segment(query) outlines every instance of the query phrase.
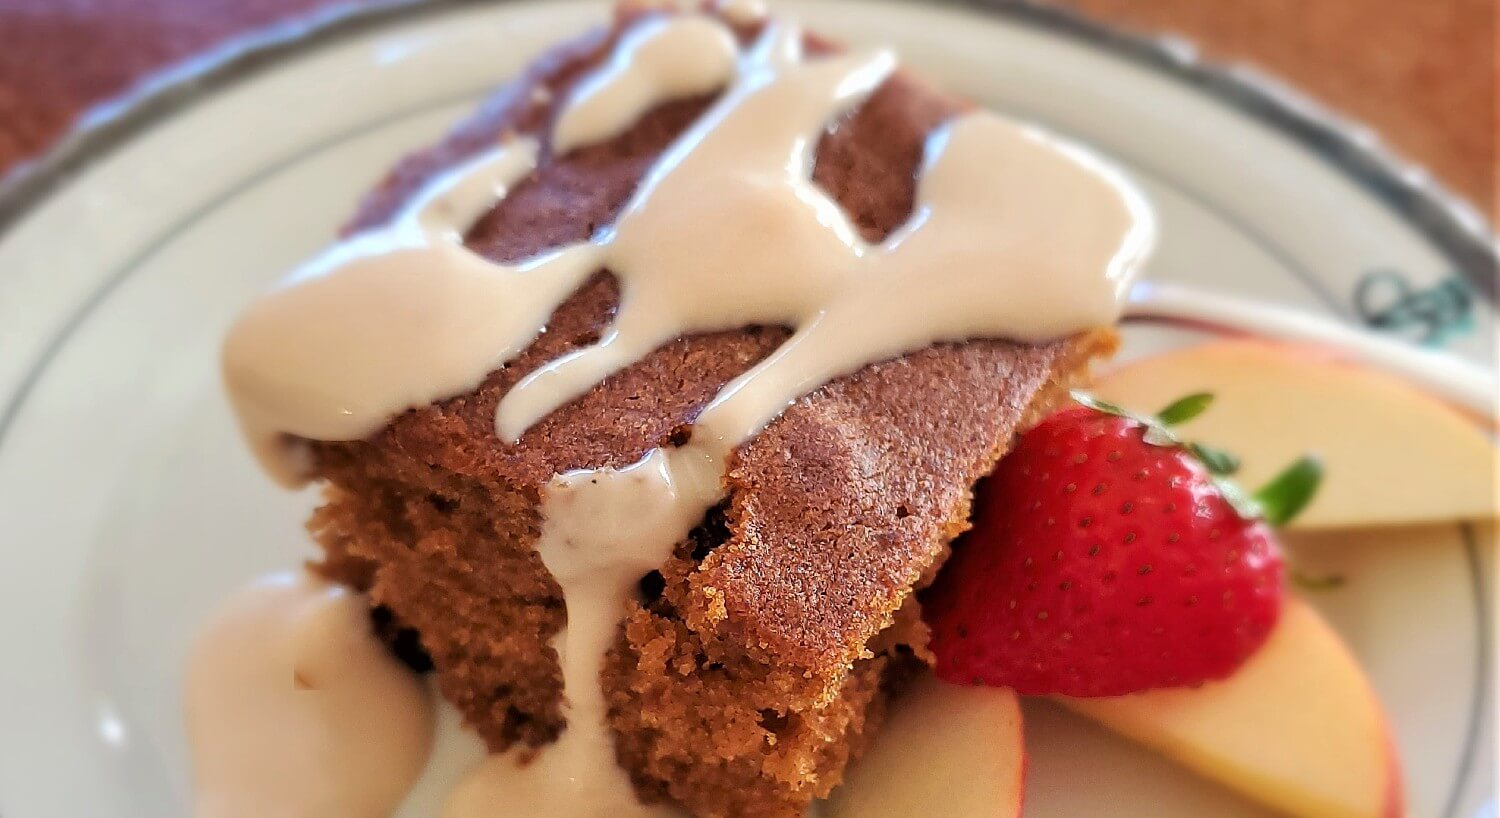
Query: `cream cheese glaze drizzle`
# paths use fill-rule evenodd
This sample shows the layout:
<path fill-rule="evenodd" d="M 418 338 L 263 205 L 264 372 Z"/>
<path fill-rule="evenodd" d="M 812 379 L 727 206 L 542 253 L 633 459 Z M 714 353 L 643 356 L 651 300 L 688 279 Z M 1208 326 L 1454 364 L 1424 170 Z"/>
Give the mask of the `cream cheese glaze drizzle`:
<path fill-rule="evenodd" d="M 307 439 L 340 440 L 360 438 L 381 427 L 395 412 L 467 390 L 532 340 L 557 304 L 597 268 L 598 258 L 591 246 L 569 247 L 513 267 L 492 263 L 462 245 L 462 233 L 514 183 L 534 169 L 538 148 L 532 140 L 516 140 L 468 161 L 433 180 L 384 229 L 360 234 L 333 246 L 293 272 L 280 289 L 247 308 L 226 338 L 222 358 L 224 382 L 239 420 L 263 466 L 284 485 L 296 485 L 304 479 L 299 447 L 286 434 Z"/>
<path fill-rule="evenodd" d="M 289 284 L 250 308 L 231 330 L 224 351 L 225 380 L 239 416 L 275 473 L 290 479 L 298 467 L 275 442 L 282 437 L 336 440 L 364 438 L 402 410 L 468 390 L 537 335 L 554 307 L 592 271 L 608 266 L 621 280 L 620 314 L 601 342 L 552 362 L 523 379 L 500 403 L 498 423 L 503 438 L 514 439 L 533 422 L 674 337 L 756 323 L 782 323 L 800 330 L 784 348 L 726 389 L 707 414 L 740 416 L 723 431 L 733 446 L 802 394 L 862 365 L 940 341 L 984 336 L 1042 341 L 1116 320 L 1131 276 L 1153 243 L 1151 211 L 1119 174 L 1081 148 L 985 112 L 962 115 L 932 136 L 912 220 L 881 245 L 866 245 L 836 203 L 809 181 L 814 148 L 823 129 L 873 91 L 895 66 L 885 51 L 803 62 L 798 34 L 774 24 L 740 64 L 737 79 L 713 107 L 663 155 L 614 224 L 592 239 L 513 266 L 486 261 L 461 245 L 462 228 L 533 166 L 537 146 L 525 139 L 502 145 L 433 181 L 389 226 L 336 245 L 294 273 Z M 723 25 L 687 15 L 656 23 L 647 36 L 621 44 L 640 54 L 653 42 L 718 41 Z M 583 105 L 625 89 L 638 109 L 643 76 L 618 59 L 587 80 Z M 673 98 L 681 85 L 675 81 L 652 83 L 646 100 Z"/>
<path fill-rule="evenodd" d="M 622 36 L 606 70 L 592 75 L 580 83 L 554 125 L 551 145 L 558 155 L 582 146 L 608 140 L 622 133 L 645 112 L 664 101 L 709 93 L 723 86 L 734 74 L 739 49 L 732 33 L 708 18 L 692 16 L 679 18 L 661 17 L 647 19 Z"/>
<path fill-rule="evenodd" d="M 194 746 L 195 818 L 387 818 L 417 778 L 426 762 L 435 718 L 425 685 L 396 661 L 370 631 L 368 602 L 346 589 L 301 573 L 272 576 L 257 582 L 227 601 L 205 627 L 190 658 L 185 688 L 188 728 Z"/>
<path fill-rule="evenodd" d="M 715 104 L 663 154 L 614 223 L 592 238 L 511 267 L 486 261 L 461 246 L 463 229 L 535 165 L 537 147 L 526 139 L 504 144 L 431 182 L 389 227 L 337 244 L 243 316 L 225 342 L 225 379 L 240 419 L 273 473 L 294 483 L 301 467 L 283 439 L 353 440 L 371 434 L 403 410 L 469 390 L 541 332 L 550 312 L 591 273 L 607 266 L 621 282 L 618 316 L 600 341 L 534 371 L 502 398 L 496 434 L 513 441 L 533 422 L 679 335 L 777 323 L 795 328 L 787 344 L 723 389 L 698 417 L 688 445 L 652 452 L 629 469 L 580 471 L 557 476 L 544 488 L 539 553 L 565 593 L 569 621 L 558 637 L 569 723 L 560 740 L 526 766 L 507 756 L 492 757 L 454 794 L 444 818 L 541 815 L 620 816 L 664 814 L 638 804 L 615 759 L 598 672 L 637 578 L 666 560 L 673 547 L 721 496 L 724 457 L 803 395 L 860 366 L 942 341 L 994 336 L 1037 342 L 1112 323 L 1119 315 L 1128 283 L 1154 241 L 1154 220 L 1140 195 L 1112 168 L 1076 145 L 985 112 L 962 115 L 932 134 L 920 173 L 916 206 L 908 223 L 880 245 L 866 243 L 834 200 L 810 181 L 815 149 L 823 130 L 874 92 L 896 66 L 886 50 L 805 61 L 799 31 L 772 21 L 749 51 L 721 65 L 731 33 L 712 18 L 687 15 L 645 20 L 622 38 L 612 59 L 582 82 L 559 119 L 558 151 L 610 137 L 659 102 L 728 85 Z"/>
<path fill-rule="evenodd" d="M 626 468 L 580 471 L 556 477 L 546 489 L 543 508 L 545 526 L 536 547 L 546 567 L 558 582 L 567 603 L 567 624 L 554 643 L 559 655 L 567 704 L 568 726 L 559 739 L 523 766 L 513 755 L 492 755 L 458 787 L 443 812 L 443 818 L 546 818 L 563 815 L 581 818 L 665 818 L 682 814 L 671 807 L 639 804 L 623 769 L 615 762 L 613 737 L 606 723 L 606 702 L 600 679 L 605 657 L 640 576 L 663 565 L 675 544 L 698 522 L 713 498 L 683 493 L 664 451 L 658 450 L 639 463 Z"/>

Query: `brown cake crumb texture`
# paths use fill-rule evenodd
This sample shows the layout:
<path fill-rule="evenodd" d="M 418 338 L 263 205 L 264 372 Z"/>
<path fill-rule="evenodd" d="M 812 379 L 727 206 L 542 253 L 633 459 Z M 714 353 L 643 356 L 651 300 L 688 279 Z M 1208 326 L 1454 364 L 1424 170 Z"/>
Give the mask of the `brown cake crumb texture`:
<path fill-rule="evenodd" d="M 993 340 L 940 345 L 865 368 L 798 401 L 732 457 L 726 498 L 659 571 L 642 578 L 641 603 L 632 605 L 603 674 L 620 758 L 644 800 L 673 800 L 699 816 L 795 816 L 832 789 L 874 732 L 891 692 L 929 657 L 914 590 L 928 583 L 967 521 L 972 486 L 996 461 L 1018 429 L 1061 400 L 1070 380 L 1113 346 L 1113 335 L 1103 331 L 1037 347 Z M 687 338 L 669 344 L 538 423 L 516 445 L 497 440 L 493 418 L 498 399 L 529 370 L 597 339 L 617 306 L 617 282 L 603 271 L 560 306 L 537 341 L 470 393 L 405 413 L 368 441 L 315 444 L 318 475 L 327 481 L 327 503 L 309 523 L 326 552 L 320 571 L 370 593 L 384 630 L 411 656 L 415 639 L 430 658 L 440 688 L 493 750 L 544 745 L 565 729 L 560 673 L 550 641 L 567 619 L 561 593 L 534 552 L 541 487 L 555 474 L 570 469 L 628 465 L 671 438 L 722 386 L 788 338 L 787 328 L 761 327 Z M 495 260 L 515 260 L 585 237 L 609 223 L 655 158 L 709 103 L 701 99 L 664 104 L 616 140 L 558 156 L 544 153 L 539 168 L 470 231 L 468 245 Z M 924 138 L 964 105 L 899 74 L 821 142 L 815 176 L 873 241 L 907 217 Z M 379 225 L 428 177 L 511 133 L 543 133 L 571 84 L 606 54 L 620 25 L 553 50 L 439 145 L 405 159 L 366 201 L 349 230 Z"/>

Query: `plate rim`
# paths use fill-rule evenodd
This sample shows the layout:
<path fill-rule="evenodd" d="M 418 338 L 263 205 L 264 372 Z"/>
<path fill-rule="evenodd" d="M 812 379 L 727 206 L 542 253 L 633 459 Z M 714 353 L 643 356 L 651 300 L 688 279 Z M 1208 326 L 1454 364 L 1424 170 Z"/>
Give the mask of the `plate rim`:
<path fill-rule="evenodd" d="M 1494 305 L 1500 305 L 1500 241 L 1480 210 L 1433 177 L 1424 167 L 1383 143 L 1375 130 L 1308 97 L 1277 78 L 1256 69 L 1203 57 L 1191 39 L 1175 34 L 1149 34 L 1112 26 L 1070 9 L 1042 4 L 1041 0 L 938 0 L 935 5 L 998 17 L 1092 46 L 1172 79 L 1226 105 L 1310 151 L 1385 206 L 1435 246 L 1473 289 Z M 33 209 L 62 189 L 72 178 L 169 117 L 286 59 L 377 28 L 468 7 L 507 4 L 514 0 L 376 0 L 362 7 L 340 4 L 232 38 L 198 56 L 151 74 L 121 95 L 87 109 L 67 132 L 46 150 L 0 175 L 0 241 Z M 926 5 L 910 0 L 877 0 L 895 4 Z"/>

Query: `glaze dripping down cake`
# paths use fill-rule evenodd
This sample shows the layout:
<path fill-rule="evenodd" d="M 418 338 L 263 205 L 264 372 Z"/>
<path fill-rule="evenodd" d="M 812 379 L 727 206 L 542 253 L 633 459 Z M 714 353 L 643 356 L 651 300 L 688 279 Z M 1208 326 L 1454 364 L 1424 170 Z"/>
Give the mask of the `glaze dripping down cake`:
<path fill-rule="evenodd" d="M 348 246 L 314 266 L 324 280 L 266 300 L 234 331 L 226 348 L 226 376 L 246 428 L 277 433 L 261 447 L 299 479 L 323 482 L 327 499 L 309 524 L 324 552 L 318 571 L 369 596 L 380 631 L 414 665 L 431 667 L 438 688 L 504 764 L 583 764 L 600 740 L 633 797 L 610 815 L 661 803 L 701 816 L 797 816 L 831 790 L 879 727 L 886 701 L 929 657 L 915 591 L 929 582 L 967 521 L 971 491 L 1021 429 L 1051 408 L 1115 341 L 1108 328 L 1129 271 L 1150 242 L 1118 180 L 1092 163 L 906 75 L 883 53 L 841 57 L 833 44 L 776 24 L 626 9 L 610 28 L 555 48 L 437 145 L 407 157 L 366 200 L 348 228 Z M 1023 224 L 1011 243 L 991 237 L 986 220 L 1059 215 L 1052 181 L 1115 194 L 1100 255 L 1063 227 L 1046 234 Z M 479 346 L 487 363 L 468 380 L 435 375 L 485 320 L 474 264 L 513 276 L 517 284 L 494 304 L 523 329 Z M 971 194 L 953 185 L 978 160 L 1024 158 L 1029 150 L 1056 153 L 1054 179 L 1021 162 L 1003 196 Z M 359 313 L 366 304 L 404 305 L 324 335 L 290 297 Z M 365 406 L 337 389 L 415 379 L 374 399 L 363 428 L 339 426 Z M 314 391 L 341 407 L 327 426 L 285 408 Z M 357 275 L 381 284 L 393 301 L 344 300 Z M 967 308 L 977 282 L 997 289 L 999 308 Z M 325 355 L 327 368 L 294 379 L 303 355 Z M 463 239 L 440 253 L 424 244 L 446 229 Z M 789 217 L 782 184 L 813 211 Z M 1083 287 L 1061 273 L 1086 267 L 1100 283 Z M 873 301 L 883 282 L 906 296 Z M 592 550 L 613 550 L 603 571 Z"/>

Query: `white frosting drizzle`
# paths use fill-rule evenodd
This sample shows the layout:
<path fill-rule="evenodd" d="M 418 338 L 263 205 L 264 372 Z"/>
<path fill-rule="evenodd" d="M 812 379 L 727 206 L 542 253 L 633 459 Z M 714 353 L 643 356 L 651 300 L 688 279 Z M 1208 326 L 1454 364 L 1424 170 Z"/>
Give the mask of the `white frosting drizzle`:
<path fill-rule="evenodd" d="M 425 765 L 433 733 L 433 710 L 426 686 L 396 660 L 371 633 L 368 602 L 345 589 L 301 573 L 272 576 L 257 582 L 228 600 L 206 625 L 193 647 L 187 670 L 185 697 L 189 735 L 194 748 L 195 818 L 389 818 Z"/>
<path fill-rule="evenodd" d="M 806 125 L 829 106 L 828 96 L 805 94 L 810 87 L 831 91 L 858 75 L 845 59 L 806 66 L 793 94 L 772 82 L 741 102 L 731 90 L 725 104 L 738 103 L 721 122 L 705 115 L 703 139 L 655 178 L 649 178 L 618 222 L 608 264 L 624 281 L 619 317 L 600 343 L 559 359 L 531 373 L 503 398 L 497 414 L 502 435 L 514 438 L 547 413 L 680 334 L 760 323 L 794 325 L 799 331 L 774 354 L 726 387 L 695 423 L 695 442 L 706 433 L 719 441 L 717 456 L 752 435 L 797 397 L 861 365 L 940 341 L 995 335 L 1038 341 L 1113 321 L 1134 270 L 1151 246 L 1148 211 L 1107 165 L 1042 133 L 985 113 L 963 116 L 931 137 L 913 219 L 879 246 L 864 245 L 843 212 L 808 179 L 817 126 Z M 867 80 L 883 77 L 887 63 L 877 58 L 858 65 Z M 688 219 L 729 226 L 694 230 Z"/>
<path fill-rule="evenodd" d="M 490 262 L 462 245 L 463 230 L 535 166 L 537 145 L 519 139 L 452 169 L 424 188 L 388 226 L 335 245 L 295 270 L 280 289 L 245 310 L 226 338 L 222 358 L 224 380 L 241 423 L 262 463 L 282 484 L 297 485 L 303 478 L 298 450 L 285 435 L 322 440 L 358 439 L 381 427 L 396 412 L 470 389 L 532 340 L 557 304 L 598 268 L 598 254 L 589 244 L 566 248 L 513 267 Z"/>
<path fill-rule="evenodd" d="M 803 394 L 868 363 L 944 341 L 993 336 L 1040 342 L 1116 320 L 1130 279 L 1153 243 L 1154 221 L 1142 198 L 1115 170 L 1077 146 L 984 112 L 960 116 L 932 136 L 921 171 L 916 207 L 908 224 L 877 246 L 864 242 L 839 206 L 810 180 L 816 142 L 828 124 L 866 98 L 892 71 L 896 61 L 885 51 L 803 61 L 800 31 L 771 23 L 756 46 L 738 60 L 728 89 L 647 174 L 615 223 L 590 240 L 513 267 L 486 262 L 460 246 L 460 231 L 535 162 L 536 146 L 523 140 L 499 148 L 431 183 L 389 228 L 352 239 L 317 258 L 242 318 L 225 343 L 226 384 L 251 439 L 282 479 L 295 478 L 299 466 L 276 441 L 290 437 L 337 440 L 366 437 L 404 409 L 468 390 L 540 332 L 551 310 L 593 271 L 607 266 L 621 281 L 619 314 L 600 342 L 537 369 L 503 397 L 497 415 L 498 434 L 513 440 L 539 418 L 682 334 L 779 323 L 796 329 L 788 343 L 726 387 L 699 416 L 687 446 L 652 452 L 630 469 L 578 471 L 554 478 L 545 489 L 539 551 L 567 598 L 568 626 L 558 638 L 569 718 L 563 737 L 527 765 L 505 756 L 489 759 L 455 792 L 444 818 L 526 815 L 626 816 L 663 814 L 635 803 L 627 778 L 615 764 L 598 672 L 638 576 L 657 566 L 720 495 L 724 457 Z M 583 83 L 562 117 L 569 146 L 607 137 L 659 102 L 724 83 L 717 57 L 729 34 L 720 22 L 684 16 L 647 22 L 624 37 L 614 57 Z M 691 82 L 672 71 L 703 71 Z"/>
<path fill-rule="evenodd" d="M 608 251 L 604 261 L 622 282 L 618 316 L 599 343 L 559 358 L 522 379 L 501 401 L 497 418 L 502 437 L 516 439 L 532 423 L 665 343 L 684 334 L 762 324 L 799 325 L 812 320 L 850 278 L 863 247 L 842 209 L 810 181 L 815 144 L 832 119 L 857 104 L 886 78 L 896 63 L 889 51 L 789 64 L 788 41 L 774 34 L 748 57 L 741 79 L 675 143 L 641 183 L 615 224 L 598 239 Z"/>
<path fill-rule="evenodd" d="M 580 471 L 558 476 L 547 487 L 542 508 L 546 524 L 536 548 L 567 599 L 567 626 L 554 642 L 559 654 L 566 691 L 568 724 L 560 739 L 523 766 L 511 755 L 490 757 L 458 787 L 442 814 L 444 818 L 490 818 L 499 813 L 511 818 L 547 818 L 564 815 L 580 818 L 662 818 L 681 814 L 670 807 L 641 805 L 635 798 L 627 775 L 615 762 L 613 738 L 606 724 L 606 702 L 599 680 L 605 656 L 617 632 L 620 619 L 640 577 L 665 563 L 675 545 L 702 517 L 705 500 L 700 496 L 682 496 L 676 486 L 664 452 L 660 450 L 624 470 Z"/>
<path fill-rule="evenodd" d="M 580 82 L 552 129 L 553 151 L 563 154 L 577 147 L 604 141 L 619 135 L 651 108 L 669 100 L 705 94 L 723 86 L 734 75 L 739 48 L 731 32 L 707 17 L 651 17 L 631 29 L 620 40 L 607 67 Z"/>
<path fill-rule="evenodd" d="M 622 280 L 620 315 L 600 343 L 559 359 L 524 378 L 501 402 L 498 421 L 502 436 L 515 439 L 531 423 L 664 343 L 683 334 L 762 323 L 789 324 L 800 330 L 787 346 L 725 390 L 706 417 L 736 416 L 721 429 L 727 446 L 737 443 L 797 397 L 858 366 L 942 340 L 995 335 L 1037 342 L 1116 320 L 1129 277 L 1152 245 L 1153 223 L 1144 201 L 1120 176 L 1081 148 L 984 112 L 963 116 L 933 136 L 922 178 L 919 207 L 908 225 L 879 246 L 865 245 L 836 203 L 809 181 L 815 142 L 827 123 L 862 100 L 895 66 L 888 51 L 801 62 L 796 33 L 774 26 L 741 64 L 736 84 L 663 156 L 614 225 L 592 239 L 511 267 L 490 262 L 461 246 L 458 229 L 533 165 L 535 146 L 523 140 L 499 147 L 432 182 L 389 227 L 338 244 L 294 273 L 292 283 L 250 308 L 230 332 L 224 352 L 225 380 L 240 417 L 274 472 L 287 479 L 297 473 L 279 442 L 285 436 L 331 440 L 363 438 L 403 409 L 468 390 L 537 335 L 552 309 L 591 272 L 607 265 Z M 616 60 L 589 81 L 591 100 L 637 84 L 637 77 Z M 684 16 L 657 25 L 705 39 L 715 25 Z"/>

